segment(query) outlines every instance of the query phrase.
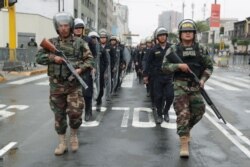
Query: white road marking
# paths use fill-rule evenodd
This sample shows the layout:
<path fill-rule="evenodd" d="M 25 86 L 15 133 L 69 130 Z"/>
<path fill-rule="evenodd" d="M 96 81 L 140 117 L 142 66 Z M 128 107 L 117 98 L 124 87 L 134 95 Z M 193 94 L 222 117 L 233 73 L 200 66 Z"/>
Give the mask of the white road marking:
<path fill-rule="evenodd" d="M 36 85 L 40 85 L 47 86 L 49 85 L 49 80 L 46 81 L 37 83 L 36 84 Z"/>
<path fill-rule="evenodd" d="M 215 119 L 211 117 L 208 113 L 205 113 L 204 116 L 213 124 L 229 139 L 232 143 L 236 146 L 249 158 L 250 158 L 250 153 L 249 149 L 242 144 L 237 140 L 224 128 L 219 123 L 215 121 Z M 232 125 L 227 121 L 227 124 L 230 124 L 226 126 L 230 127 L 229 128 L 234 131 L 239 138 L 239 139 L 243 141 L 244 143 L 249 144 L 249 139 L 242 135 L 242 133 L 235 128 L 233 127 L 232 129 Z M 213 112 L 212 109 L 211 109 L 207 107 L 206 109 L 211 112 Z M 242 137 L 239 137 L 240 136 Z"/>
<path fill-rule="evenodd" d="M 8 105 L 3 104 L 0 104 L 0 108 L 4 108 Z"/>
<path fill-rule="evenodd" d="M 151 128 L 156 126 L 155 122 L 154 122 L 152 114 L 152 110 L 149 108 L 140 107 L 138 108 L 134 108 L 133 118 L 132 125 L 132 126 L 136 127 L 147 128 Z M 147 122 L 140 122 L 139 119 L 139 112 L 143 112 L 144 111 L 148 112 L 149 121 Z"/>
<path fill-rule="evenodd" d="M 0 117 L 1 119 L 10 117 L 11 116 L 15 114 L 15 112 L 9 111 L 8 111 L 9 109 L 24 110 L 30 107 L 26 105 L 11 105 L 7 107 L 8 106 L 4 104 L 0 104 L 0 108 L 5 108 L 1 110 L 0 111 Z"/>
<path fill-rule="evenodd" d="M 30 82 L 40 79 L 48 77 L 47 74 L 43 74 L 41 75 L 36 76 L 25 78 L 26 79 L 22 79 L 15 81 L 7 83 L 9 84 L 20 85 Z"/>
<path fill-rule="evenodd" d="M 124 77 L 122 83 L 121 87 L 128 88 L 132 88 L 133 87 L 134 73 L 130 73 Z"/>
<path fill-rule="evenodd" d="M 235 81 L 242 81 L 242 82 L 250 84 L 250 78 L 249 77 L 245 78 L 238 77 L 232 76 L 226 76 L 234 80 Z"/>
<path fill-rule="evenodd" d="M 101 107 L 100 110 L 100 112 L 97 117 L 96 120 L 92 121 L 87 121 L 89 122 L 84 121 L 84 118 L 81 126 L 82 127 L 94 127 L 99 126 L 100 123 L 104 116 L 105 111 L 106 113 L 107 108 L 105 107 Z M 96 107 L 92 107 L 92 110 L 96 110 L 97 109 Z"/>
<path fill-rule="evenodd" d="M 245 110 L 246 113 L 250 113 L 250 110 Z"/>
<path fill-rule="evenodd" d="M 7 107 L 6 110 L 11 109 L 24 110 L 30 107 L 26 105 L 11 105 Z"/>
<path fill-rule="evenodd" d="M 211 78 L 211 79 L 208 80 L 208 84 L 211 83 L 224 88 L 225 89 L 231 91 L 240 91 L 240 89 L 236 87 L 232 86 L 229 85 L 215 80 Z"/>
<path fill-rule="evenodd" d="M 5 154 L 10 150 L 13 148 L 15 148 L 17 144 L 17 142 L 10 142 L 9 144 L 4 147 L 0 150 L 0 157 L 1 157 Z"/>
<path fill-rule="evenodd" d="M 112 110 L 123 111 L 124 111 L 123 117 L 121 125 L 121 127 L 128 127 L 128 123 L 130 111 L 131 110 L 127 107 L 112 107 Z"/>
<path fill-rule="evenodd" d="M 208 84 L 205 84 L 204 89 L 207 90 L 213 90 L 215 88 L 211 88 L 213 87 L 206 85 Z"/>
<path fill-rule="evenodd" d="M 242 87 L 248 89 L 250 88 L 250 84 L 247 84 L 240 82 L 239 81 L 226 78 L 222 78 L 217 76 L 212 76 L 212 78 L 222 82 L 227 82 L 227 83 Z"/>

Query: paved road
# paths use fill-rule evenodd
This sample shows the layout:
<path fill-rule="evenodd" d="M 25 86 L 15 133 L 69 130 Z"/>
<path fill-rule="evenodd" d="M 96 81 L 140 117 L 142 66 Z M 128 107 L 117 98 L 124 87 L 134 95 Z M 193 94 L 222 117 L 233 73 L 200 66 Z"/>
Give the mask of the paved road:
<path fill-rule="evenodd" d="M 3 164 L 7 167 L 23 167 L 58 166 L 73 167 L 77 166 L 90 167 L 158 167 L 166 166 L 172 167 L 206 167 L 210 166 L 223 167 L 248 167 L 250 162 L 250 127 L 249 123 L 250 105 L 249 103 L 250 77 L 242 73 L 223 71 L 216 69 L 212 78 L 207 82 L 206 90 L 222 114 L 228 122 L 227 126 L 217 119 L 209 107 L 203 119 L 194 129 L 192 133 L 192 140 L 190 146 L 190 159 L 179 159 L 179 141 L 176 132 L 176 118 L 172 108 L 170 112 L 170 123 L 164 123 L 160 125 L 156 125 L 153 118 L 149 99 L 146 95 L 144 87 L 138 84 L 133 73 L 127 76 L 117 96 L 114 96 L 111 103 L 104 103 L 101 112 L 94 112 L 94 119 L 89 123 L 84 122 L 79 130 L 80 150 L 76 153 L 69 152 L 63 156 L 57 157 L 53 155 L 54 150 L 57 145 L 57 137 L 53 128 L 53 116 L 48 104 L 48 80 L 46 75 L 40 75 L 10 82 L 0 85 L 0 149 L 6 146 L 11 142 L 17 142 L 17 149 L 8 152 L 4 155 Z"/>

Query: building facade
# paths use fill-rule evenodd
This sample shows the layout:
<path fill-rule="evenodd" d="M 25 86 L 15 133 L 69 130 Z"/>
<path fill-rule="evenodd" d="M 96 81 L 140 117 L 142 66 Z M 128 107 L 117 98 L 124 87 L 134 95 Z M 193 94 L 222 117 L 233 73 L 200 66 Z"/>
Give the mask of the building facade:
<path fill-rule="evenodd" d="M 122 42 L 127 43 L 127 38 L 126 34 L 129 34 L 128 19 L 128 7 L 119 3 L 115 3 L 113 12 L 114 11 L 113 15 L 114 17 L 112 30 L 112 34 L 118 36 Z"/>
<path fill-rule="evenodd" d="M 175 11 L 165 11 L 161 13 L 158 18 L 158 26 L 161 27 L 165 27 L 168 31 L 169 32 L 177 32 L 179 23 L 183 20 L 183 14 L 179 12 Z"/>

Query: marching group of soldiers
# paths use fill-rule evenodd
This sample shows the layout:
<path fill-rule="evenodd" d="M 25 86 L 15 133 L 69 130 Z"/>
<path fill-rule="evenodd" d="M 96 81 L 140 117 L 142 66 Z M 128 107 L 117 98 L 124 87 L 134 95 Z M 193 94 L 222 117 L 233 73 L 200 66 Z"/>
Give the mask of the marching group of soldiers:
<path fill-rule="evenodd" d="M 160 124 L 164 121 L 169 122 L 169 109 L 173 102 L 177 117 L 177 133 L 180 137 L 180 142 L 181 146 L 180 153 L 180 157 L 189 157 L 188 145 L 190 141 L 190 133 L 191 129 L 202 117 L 205 111 L 205 105 L 200 94 L 199 89 L 210 76 L 213 69 L 212 62 L 207 55 L 207 53 L 199 44 L 195 42 L 196 26 L 192 20 L 185 20 L 180 23 L 179 28 L 179 33 L 180 43 L 176 44 L 171 44 L 167 42 L 168 34 L 167 30 L 162 27 L 156 29 L 153 38 L 149 37 L 140 43 L 138 47 L 134 49 L 129 49 L 120 43 L 119 39 L 115 36 L 108 36 L 106 29 L 100 29 L 98 33 L 94 31 L 85 34 L 85 25 L 82 19 L 78 18 L 75 19 L 67 13 L 62 12 L 55 15 L 53 19 L 55 29 L 59 36 L 48 40 L 57 48 L 64 53 L 69 61 L 74 67 L 77 74 L 79 74 L 88 85 L 87 89 L 82 88 L 77 80 L 71 78 L 71 73 L 65 64 L 65 59 L 46 48 L 40 49 L 36 56 L 37 63 L 44 65 L 48 65 L 48 73 L 50 84 L 50 106 L 55 116 L 55 128 L 60 140 L 59 144 L 55 150 L 55 155 L 63 155 L 68 149 L 66 140 L 67 120 L 67 116 L 69 118 L 70 134 L 70 143 L 72 151 L 77 151 L 79 147 L 77 135 L 77 131 L 82 123 L 82 115 L 84 107 L 85 109 L 85 121 L 91 120 L 92 114 L 92 103 L 93 99 L 96 101 L 97 109 L 102 105 L 103 95 L 105 95 L 107 101 L 111 101 L 111 95 L 116 93 L 122 82 L 122 79 L 126 73 L 134 64 L 139 82 L 147 85 L 147 96 L 150 96 L 155 117 L 156 123 Z M 194 83 L 189 72 L 193 72 L 200 78 L 200 84 Z M 182 62 L 176 62 L 179 58 Z"/>

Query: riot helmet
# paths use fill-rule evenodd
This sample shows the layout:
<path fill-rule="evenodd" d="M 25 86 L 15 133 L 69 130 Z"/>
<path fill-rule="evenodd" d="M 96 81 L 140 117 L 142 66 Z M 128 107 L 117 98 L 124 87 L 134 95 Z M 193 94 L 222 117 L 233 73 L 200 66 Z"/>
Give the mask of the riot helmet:
<path fill-rule="evenodd" d="M 192 20 L 190 19 L 184 19 L 184 20 L 180 22 L 178 26 L 179 36 L 180 42 L 181 40 L 181 33 L 184 32 L 188 32 L 186 31 L 190 32 L 193 32 L 194 34 L 194 39 L 192 40 L 195 40 L 195 36 L 197 29 L 196 23 Z"/>
<path fill-rule="evenodd" d="M 182 21 L 179 23 L 178 29 L 179 33 L 183 32 L 184 31 L 191 31 L 195 33 L 196 33 L 197 29 L 197 27 L 194 21 L 190 19 L 186 19 Z"/>
<path fill-rule="evenodd" d="M 166 34 L 164 35 L 168 36 L 168 30 L 167 32 L 166 28 L 162 27 L 158 27 L 160 28 L 157 28 L 154 35 L 155 35 L 155 39 L 156 38 L 160 35 Z"/>
<path fill-rule="evenodd" d="M 85 25 L 84 21 L 80 18 L 76 18 L 74 21 L 74 28 L 84 28 L 85 26 Z"/>
<path fill-rule="evenodd" d="M 92 38 L 94 37 L 99 39 L 100 37 L 98 33 L 94 31 L 92 31 L 87 35 Z"/>
<path fill-rule="evenodd" d="M 147 36 L 146 39 L 145 37 L 146 43 L 151 43 L 153 40 L 151 36 Z"/>
<path fill-rule="evenodd" d="M 108 35 L 106 29 L 100 29 L 99 31 L 100 37 L 107 38 L 108 38 Z"/>
<path fill-rule="evenodd" d="M 58 29 L 61 24 L 68 24 L 70 27 L 70 32 L 73 32 L 74 24 L 74 19 L 71 15 L 71 14 L 64 12 L 59 12 L 61 13 L 57 13 L 53 18 L 53 23 L 56 31 L 59 35 L 59 33 Z"/>

